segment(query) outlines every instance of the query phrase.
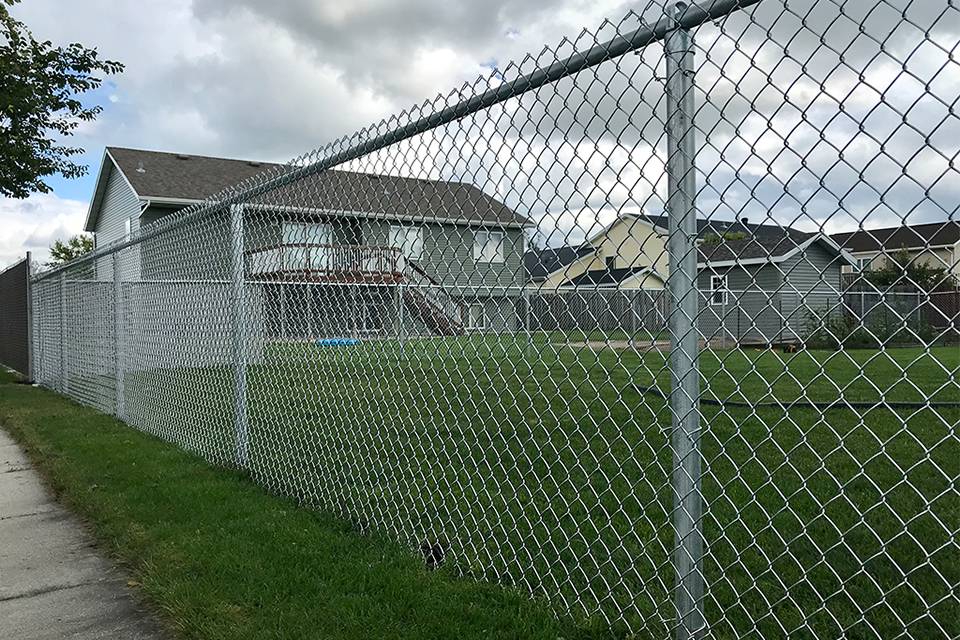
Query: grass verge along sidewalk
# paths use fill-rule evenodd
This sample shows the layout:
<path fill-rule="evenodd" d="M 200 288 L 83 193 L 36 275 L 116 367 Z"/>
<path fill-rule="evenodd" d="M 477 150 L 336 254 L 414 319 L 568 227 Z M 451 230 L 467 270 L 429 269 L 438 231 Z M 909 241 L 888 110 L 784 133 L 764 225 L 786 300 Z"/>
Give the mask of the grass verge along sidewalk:
<path fill-rule="evenodd" d="M 607 638 L 603 623 L 556 619 L 544 605 L 508 589 L 458 578 L 445 570 L 430 572 L 409 551 L 380 537 L 358 534 L 349 524 L 267 493 L 238 473 L 212 467 L 198 458 L 49 391 L 16 383 L 11 375 L 0 371 L 0 425 L 23 446 L 60 500 L 86 519 L 104 548 L 125 564 L 147 597 L 185 638 Z"/>

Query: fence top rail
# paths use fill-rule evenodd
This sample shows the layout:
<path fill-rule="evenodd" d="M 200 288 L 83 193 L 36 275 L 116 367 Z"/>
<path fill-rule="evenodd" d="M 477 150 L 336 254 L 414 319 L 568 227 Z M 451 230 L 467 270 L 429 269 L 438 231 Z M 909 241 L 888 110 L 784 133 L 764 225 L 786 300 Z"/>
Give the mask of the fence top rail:
<path fill-rule="evenodd" d="M 0 277 L 1 277 L 11 270 L 21 267 L 25 263 L 29 264 L 30 257 L 28 252 L 28 256 L 21 259 L 11 264 L 0 271 Z"/>
<path fill-rule="evenodd" d="M 637 29 L 597 44 L 582 52 L 575 53 L 544 68 L 535 70 L 424 116 L 372 138 L 366 137 L 376 126 L 371 126 L 351 136 L 344 137 L 314 152 L 306 154 L 277 169 L 246 180 L 176 214 L 146 226 L 134 236 L 108 244 L 76 260 L 39 274 L 36 279 L 48 278 L 65 269 L 129 247 L 178 227 L 200 215 L 224 211 L 228 208 L 377 151 L 516 97 L 662 40 L 672 31 L 679 29 L 691 29 L 722 18 L 735 11 L 759 4 L 762 0 L 692 0 L 688 3 L 677 2 L 665 10 L 666 15 L 653 24 L 643 24 Z M 402 117 L 426 110 L 429 101 L 382 122 L 399 122 Z M 301 166 L 297 165 L 318 154 L 320 159 Z M 347 147 L 335 153 L 329 153 L 339 146 Z M 361 140 L 349 145 L 349 140 Z"/>

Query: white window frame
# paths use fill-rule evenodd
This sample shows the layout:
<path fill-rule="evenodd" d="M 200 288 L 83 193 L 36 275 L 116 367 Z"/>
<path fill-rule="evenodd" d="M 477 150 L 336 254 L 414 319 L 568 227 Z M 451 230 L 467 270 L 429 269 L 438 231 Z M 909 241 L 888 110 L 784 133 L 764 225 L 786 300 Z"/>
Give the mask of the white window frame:
<path fill-rule="evenodd" d="M 709 302 L 710 306 L 724 306 L 728 304 L 729 300 L 729 294 L 728 275 L 724 274 L 720 275 L 713 273 L 710 277 Z M 716 298 L 719 292 L 721 295 L 720 299 Z"/>
<path fill-rule="evenodd" d="M 285 221 L 281 223 L 282 268 L 286 270 L 315 269 L 322 270 L 329 267 L 331 251 L 328 245 L 334 245 L 334 229 L 332 224 L 328 222 L 313 222 Z M 306 247 L 296 245 L 319 245 Z"/>
<path fill-rule="evenodd" d="M 861 257 L 857 259 L 857 271 L 860 272 L 869 271 L 871 268 L 874 257 Z"/>
<path fill-rule="evenodd" d="M 487 318 L 486 307 L 483 302 L 474 302 L 467 305 L 467 321 L 466 328 L 471 331 L 484 331 L 487 327 Z M 479 323 L 475 323 L 474 310 L 479 308 L 480 311 L 479 316 Z"/>
<path fill-rule="evenodd" d="M 282 223 L 281 236 L 281 240 L 284 245 L 295 244 L 333 244 L 333 225 L 328 222 L 303 222 L 285 221 Z M 293 237 L 289 237 L 287 232 L 292 229 L 296 229 Z M 315 242 L 316 239 L 325 240 L 322 242 Z"/>
<path fill-rule="evenodd" d="M 389 246 L 400 250 L 404 256 L 414 260 L 422 259 L 425 247 L 425 230 L 423 226 L 413 225 L 405 225 L 391 224 L 389 228 Z"/>
<path fill-rule="evenodd" d="M 124 221 L 124 240 L 130 240 L 132 236 L 132 226 L 133 216 L 128 216 Z"/>
<path fill-rule="evenodd" d="M 474 235 L 473 254 L 475 262 L 492 263 L 501 264 L 505 262 L 505 234 L 501 231 L 485 229 L 475 231 Z M 496 243 L 496 249 L 491 253 L 488 248 L 494 239 Z"/>

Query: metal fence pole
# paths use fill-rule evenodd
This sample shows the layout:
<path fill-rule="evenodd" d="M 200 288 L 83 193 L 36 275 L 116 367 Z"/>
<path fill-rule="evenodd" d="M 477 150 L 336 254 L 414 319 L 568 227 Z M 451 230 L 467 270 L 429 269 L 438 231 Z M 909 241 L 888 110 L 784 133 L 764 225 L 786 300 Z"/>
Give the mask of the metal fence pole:
<path fill-rule="evenodd" d="M 32 288 L 32 252 L 26 251 L 26 280 L 25 284 L 26 298 L 26 324 L 25 328 L 26 334 L 27 360 L 27 381 L 31 383 L 35 382 L 36 371 L 35 366 L 34 346 L 33 342 L 34 334 L 34 314 Z"/>
<path fill-rule="evenodd" d="M 248 465 L 248 434 L 246 358 L 243 331 L 246 310 L 244 264 L 244 234 L 243 205 L 231 205 L 230 210 L 232 255 L 231 264 L 232 288 L 231 295 L 232 347 L 233 357 L 236 464 L 243 469 Z"/>
<path fill-rule="evenodd" d="M 696 225 L 696 182 L 694 166 L 695 146 L 693 122 L 694 110 L 693 76 L 693 40 L 689 30 L 681 26 L 681 19 L 688 7 L 685 3 L 676 3 L 672 9 L 676 25 L 665 41 L 667 74 L 666 99 L 667 109 L 669 253 L 670 269 L 669 275 L 670 289 L 676 306 L 670 316 L 671 349 L 670 362 L 673 384 L 670 398 L 672 419 L 673 475 L 675 545 L 674 560 L 676 573 L 675 600 L 677 614 L 676 639 L 701 638 L 705 631 L 703 606 L 704 580 L 702 569 L 703 556 L 699 398 L 698 339 L 695 324 L 698 311 Z"/>
<path fill-rule="evenodd" d="M 524 283 L 522 296 L 524 313 L 523 317 L 525 338 L 525 348 L 530 349 L 533 344 L 531 308 L 532 302 L 531 293 L 528 285 Z"/>
<path fill-rule="evenodd" d="M 120 252 L 114 252 L 112 258 L 114 305 L 114 353 L 115 359 L 114 363 L 115 381 L 115 414 L 118 419 L 124 419 L 124 383 L 123 350 L 124 331 L 123 324 L 123 298 L 121 274 Z"/>
<path fill-rule="evenodd" d="M 60 340 L 59 351 L 60 349 L 60 391 L 65 394 L 69 391 L 68 378 L 66 320 L 66 270 L 59 275 L 59 318 Z"/>

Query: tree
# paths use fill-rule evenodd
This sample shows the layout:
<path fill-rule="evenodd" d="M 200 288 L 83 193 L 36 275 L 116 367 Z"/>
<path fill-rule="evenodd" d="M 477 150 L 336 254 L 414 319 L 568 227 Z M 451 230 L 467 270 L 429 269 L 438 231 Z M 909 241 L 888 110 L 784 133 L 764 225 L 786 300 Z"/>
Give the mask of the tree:
<path fill-rule="evenodd" d="M 898 285 L 910 285 L 927 292 L 951 288 L 957 283 L 954 278 L 944 267 L 934 267 L 913 258 L 907 249 L 902 248 L 895 253 L 886 257 L 881 268 L 863 272 L 867 279 L 876 286 L 883 287 Z"/>
<path fill-rule="evenodd" d="M 81 148 L 62 144 L 61 140 L 72 135 L 81 122 L 94 120 L 102 110 L 102 106 L 86 106 L 78 99 L 82 94 L 98 88 L 103 80 L 102 75 L 121 73 L 123 65 L 118 62 L 100 59 L 97 51 L 77 43 L 63 47 L 55 46 L 49 41 L 37 41 L 25 25 L 12 17 L 7 9 L 21 0 L 0 0 L 0 196 L 25 198 L 32 192 L 50 193 L 51 188 L 43 179 L 57 173 L 68 179 L 85 175 L 89 168 L 70 159 L 85 151 Z"/>
<path fill-rule="evenodd" d="M 46 263 L 46 266 L 51 267 L 62 265 L 90 252 L 94 249 L 94 243 L 91 237 L 83 234 L 79 234 L 68 239 L 65 243 L 59 239 L 50 247 L 51 260 Z"/>

